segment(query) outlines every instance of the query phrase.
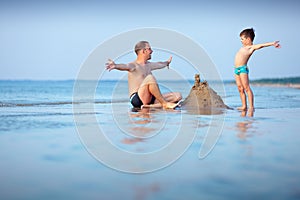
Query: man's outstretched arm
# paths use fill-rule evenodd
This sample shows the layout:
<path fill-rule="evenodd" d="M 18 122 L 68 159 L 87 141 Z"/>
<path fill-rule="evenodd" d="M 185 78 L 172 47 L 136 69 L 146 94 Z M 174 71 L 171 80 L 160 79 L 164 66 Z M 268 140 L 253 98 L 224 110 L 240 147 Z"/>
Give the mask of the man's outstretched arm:
<path fill-rule="evenodd" d="M 114 69 L 122 71 L 133 71 L 135 69 L 135 65 L 131 63 L 125 64 L 116 64 L 113 60 L 109 59 L 108 58 L 108 62 L 106 64 L 106 69 L 110 71 Z"/>
<path fill-rule="evenodd" d="M 172 56 L 170 56 L 170 57 L 167 61 L 163 62 L 151 62 L 150 65 L 152 70 L 161 69 L 165 67 L 168 67 L 169 69 L 169 66 L 172 60 Z"/>

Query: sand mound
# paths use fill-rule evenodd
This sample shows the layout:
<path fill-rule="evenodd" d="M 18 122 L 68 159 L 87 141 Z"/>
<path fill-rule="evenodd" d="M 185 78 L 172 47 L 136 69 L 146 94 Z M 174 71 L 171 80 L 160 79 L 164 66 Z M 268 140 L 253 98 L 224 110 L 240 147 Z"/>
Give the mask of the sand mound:
<path fill-rule="evenodd" d="M 224 109 L 228 109 L 230 108 L 226 105 L 225 105 L 221 97 L 212 89 L 211 89 L 206 81 L 202 82 L 200 82 L 200 75 L 196 73 L 195 78 L 195 83 L 186 99 L 183 101 L 182 106 L 186 109 L 193 112 L 203 114 L 218 114 L 222 113 Z"/>

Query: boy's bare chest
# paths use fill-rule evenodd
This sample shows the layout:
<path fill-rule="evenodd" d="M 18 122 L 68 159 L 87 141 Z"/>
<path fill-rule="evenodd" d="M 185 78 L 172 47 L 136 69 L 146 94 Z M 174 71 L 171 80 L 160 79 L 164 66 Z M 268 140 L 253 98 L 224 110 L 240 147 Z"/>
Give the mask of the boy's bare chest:
<path fill-rule="evenodd" d="M 250 56 L 251 54 L 252 53 L 250 48 L 248 47 L 242 47 L 239 52 L 240 55 L 243 56 Z"/>

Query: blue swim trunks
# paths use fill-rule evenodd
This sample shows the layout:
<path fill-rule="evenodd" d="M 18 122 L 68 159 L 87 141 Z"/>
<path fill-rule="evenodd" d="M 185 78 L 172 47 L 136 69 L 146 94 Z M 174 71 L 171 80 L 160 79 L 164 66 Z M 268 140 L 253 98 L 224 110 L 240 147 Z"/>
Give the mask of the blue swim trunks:
<path fill-rule="evenodd" d="M 130 101 L 133 106 L 133 107 L 137 108 L 140 108 L 143 104 L 143 103 L 138 95 L 138 93 L 136 92 L 132 94 L 130 98 Z M 149 104 L 154 104 L 155 100 L 155 98 L 153 95 L 151 101 Z"/>
<path fill-rule="evenodd" d="M 249 72 L 249 70 L 247 66 L 246 65 L 242 65 L 244 66 L 236 67 L 235 66 L 234 71 L 236 75 L 240 75 L 242 73 L 248 74 Z"/>

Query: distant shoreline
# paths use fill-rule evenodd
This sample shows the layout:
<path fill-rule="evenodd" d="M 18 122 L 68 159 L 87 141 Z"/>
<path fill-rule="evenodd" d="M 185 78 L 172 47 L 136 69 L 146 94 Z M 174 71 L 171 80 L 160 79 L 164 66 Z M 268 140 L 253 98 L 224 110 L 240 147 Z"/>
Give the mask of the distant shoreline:
<path fill-rule="evenodd" d="M 300 89 L 300 84 L 284 83 L 254 83 L 256 82 L 252 83 L 251 82 L 249 83 L 253 86 L 264 87 L 286 87 L 291 88 Z"/>
<path fill-rule="evenodd" d="M 300 89 L 300 84 L 283 83 L 259 83 L 253 82 L 253 84 L 250 80 L 250 84 L 251 86 L 260 87 L 285 87 L 289 88 Z M 232 85 L 235 85 L 235 82 L 231 82 Z"/>
<path fill-rule="evenodd" d="M 300 77 L 290 77 L 286 78 L 269 78 L 259 79 L 251 81 L 250 80 L 250 84 L 258 86 L 265 86 L 282 87 L 286 87 L 300 89 Z"/>
<path fill-rule="evenodd" d="M 266 78 L 250 80 L 250 84 L 253 86 L 272 87 L 286 87 L 300 89 L 300 77 L 287 77 L 285 78 Z M 233 81 L 231 82 L 235 84 L 235 81 Z"/>
<path fill-rule="evenodd" d="M 284 78 L 272 78 L 250 79 L 250 84 L 254 86 L 279 87 L 286 87 L 300 89 L 300 77 L 286 77 Z M 62 80 L 64 79 L 58 80 L 50 80 L 52 79 L 47 80 L 21 79 L 8 79 L 10 80 L 4 79 L 0 79 L 0 82 L 49 82 L 47 81 L 54 82 L 65 82 L 86 81 L 100 81 L 98 80 L 82 80 L 70 79 Z M 222 82 L 225 84 L 235 84 L 235 80 L 224 80 L 220 82 Z M 179 82 L 183 80 L 159 80 L 159 82 L 165 82 L 163 81 L 172 82 Z M 102 81 L 113 81 L 111 82 L 117 81 L 121 81 L 119 80 L 110 79 L 106 80 L 99 80 Z M 208 83 L 217 83 L 220 81 L 208 80 Z M 192 80 L 186 80 L 184 81 L 188 81 L 192 83 L 194 80 L 190 79 Z M 200 80 L 203 81 L 205 80 Z"/>

